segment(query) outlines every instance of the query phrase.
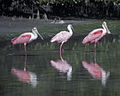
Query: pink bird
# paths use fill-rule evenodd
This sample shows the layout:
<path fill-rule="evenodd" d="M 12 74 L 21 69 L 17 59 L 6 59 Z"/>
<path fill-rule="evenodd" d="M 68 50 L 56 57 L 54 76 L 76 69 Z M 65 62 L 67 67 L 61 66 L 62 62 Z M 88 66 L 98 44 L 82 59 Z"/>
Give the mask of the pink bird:
<path fill-rule="evenodd" d="M 67 40 L 71 37 L 73 33 L 72 28 L 73 28 L 71 24 L 70 23 L 67 27 L 68 31 L 61 31 L 61 32 L 56 34 L 51 40 L 51 42 L 55 42 L 55 41 L 59 43 L 61 43 L 60 48 L 60 58 L 61 56 L 61 51 L 63 43 L 67 42 Z"/>
<path fill-rule="evenodd" d="M 37 28 L 35 26 L 32 30 L 32 34 L 31 32 L 25 33 L 22 34 L 18 37 L 13 38 L 11 41 L 13 45 L 20 44 L 24 44 L 25 54 L 26 55 L 27 55 L 26 44 L 29 43 L 34 40 L 37 39 L 38 35 L 40 36 L 43 41 L 43 38 L 38 32 Z"/>
<path fill-rule="evenodd" d="M 101 80 L 103 85 L 107 84 L 106 83 L 106 81 L 110 74 L 110 72 L 107 72 L 100 67 L 97 63 L 92 63 L 94 62 L 89 63 L 85 61 L 82 61 L 82 63 L 83 67 L 87 69 L 90 74 L 91 74 L 94 79 Z"/>
<path fill-rule="evenodd" d="M 16 76 L 19 80 L 20 81 L 27 83 L 29 83 L 34 87 L 36 87 L 37 83 L 37 77 L 35 73 L 31 72 L 18 69 L 14 68 L 12 68 L 11 71 L 12 74 Z"/>
<path fill-rule="evenodd" d="M 104 23 L 102 24 L 103 30 L 102 28 L 96 29 L 91 32 L 83 39 L 82 43 L 85 44 L 90 43 L 88 42 L 93 43 L 94 41 L 95 45 L 95 50 L 96 48 L 96 44 L 105 34 L 106 36 L 106 33 L 110 34 L 110 32 L 107 26 L 106 22 L 102 22 Z"/>

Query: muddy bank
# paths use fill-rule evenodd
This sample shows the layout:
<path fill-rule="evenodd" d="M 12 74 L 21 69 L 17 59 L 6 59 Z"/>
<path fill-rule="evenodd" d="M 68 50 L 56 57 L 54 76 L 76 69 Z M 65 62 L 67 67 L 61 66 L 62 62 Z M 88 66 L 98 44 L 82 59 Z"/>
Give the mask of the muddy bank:
<path fill-rule="evenodd" d="M 58 20 L 55 24 L 55 20 L 48 20 L 38 19 L 40 20 L 36 19 L 30 19 L 22 18 L 18 18 L 12 17 L 14 18 L 4 17 L 0 17 L 0 34 L 6 34 L 16 32 L 20 32 L 31 31 L 32 28 L 36 26 L 38 29 L 39 31 L 40 29 L 41 28 L 46 26 L 50 26 L 56 24 L 88 24 L 96 22 L 98 20 L 92 19 L 85 19 L 79 20 L 81 19 L 73 20 L 64 20 L 63 23 L 59 23 L 59 22 Z"/>

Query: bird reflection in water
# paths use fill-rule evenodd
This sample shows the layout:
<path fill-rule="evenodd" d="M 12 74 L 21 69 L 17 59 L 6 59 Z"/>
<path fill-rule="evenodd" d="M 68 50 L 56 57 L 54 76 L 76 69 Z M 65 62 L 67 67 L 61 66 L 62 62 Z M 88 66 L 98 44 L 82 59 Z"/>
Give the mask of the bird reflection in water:
<path fill-rule="evenodd" d="M 69 63 L 68 65 L 68 62 L 61 57 L 61 59 L 56 61 L 51 60 L 50 62 L 52 66 L 58 70 L 59 70 L 59 72 L 63 73 L 67 73 L 67 80 L 70 81 L 72 77 L 72 67 Z"/>
<path fill-rule="evenodd" d="M 99 66 L 96 62 L 96 54 L 95 52 L 95 57 L 94 58 L 95 62 L 91 62 L 89 63 L 86 61 L 82 61 L 82 64 L 84 68 L 88 70 L 88 71 L 94 79 L 99 80 L 101 80 L 103 86 L 107 85 L 106 84 L 106 82 L 109 76 L 110 76 L 110 72 L 105 72 L 107 71 L 103 70 L 103 68 Z"/>
<path fill-rule="evenodd" d="M 37 77 L 35 73 L 27 71 L 26 68 L 26 64 L 27 56 L 25 56 L 24 69 L 24 70 L 19 69 L 15 68 L 13 68 L 11 69 L 11 73 L 16 76 L 19 80 L 20 81 L 31 84 L 33 86 L 31 87 L 36 87 L 37 85 Z"/>

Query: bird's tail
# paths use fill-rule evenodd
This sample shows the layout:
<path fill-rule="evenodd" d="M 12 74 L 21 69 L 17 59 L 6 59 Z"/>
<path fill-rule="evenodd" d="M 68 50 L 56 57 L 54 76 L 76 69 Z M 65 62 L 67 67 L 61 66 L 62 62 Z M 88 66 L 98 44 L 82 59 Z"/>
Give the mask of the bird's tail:
<path fill-rule="evenodd" d="M 13 45 L 16 44 L 16 39 L 19 37 L 16 37 L 11 40 L 11 41 Z"/>
<path fill-rule="evenodd" d="M 86 37 L 85 37 L 82 42 L 82 44 L 84 44 L 88 43 L 88 41 Z"/>

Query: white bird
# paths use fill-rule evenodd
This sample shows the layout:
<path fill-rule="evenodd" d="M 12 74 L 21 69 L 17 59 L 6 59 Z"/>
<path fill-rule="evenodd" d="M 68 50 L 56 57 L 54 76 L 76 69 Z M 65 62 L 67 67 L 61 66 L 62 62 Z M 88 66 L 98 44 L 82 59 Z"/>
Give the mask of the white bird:
<path fill-rule="evenodd" d="M 56 34 L 51 40 L 51 42 L 55 42 L 55 41 L 59 43 L 61 43 L 60 48 L 60 58 L 61 56 L 61 49 L 64 42 L 68 42 L 67 41 L 73 34 L 72 28 L 73 28 L 71 24 L 70 23 L 67 27 L 68 31 L 62 31 Z"/>

